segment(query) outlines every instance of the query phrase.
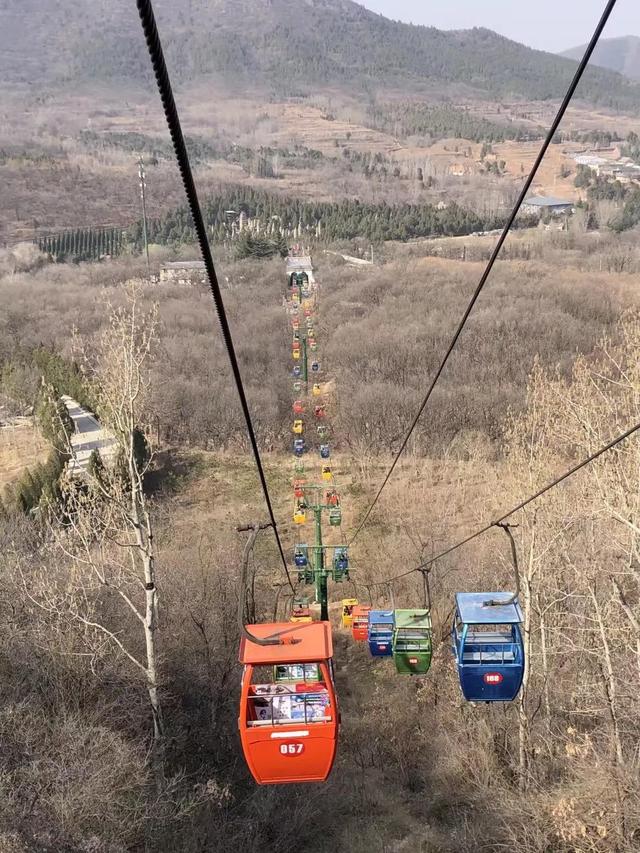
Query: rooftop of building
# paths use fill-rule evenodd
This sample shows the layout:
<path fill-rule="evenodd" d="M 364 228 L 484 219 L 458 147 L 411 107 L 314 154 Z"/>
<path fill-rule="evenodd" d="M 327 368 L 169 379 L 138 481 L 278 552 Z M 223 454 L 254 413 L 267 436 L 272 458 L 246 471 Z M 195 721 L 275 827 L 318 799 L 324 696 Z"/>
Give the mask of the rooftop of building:
<path fill-rule="evenodd" d="M 524 204 L 541 207 L 566 206 L 570 206 L 574 203 L 572 201 L 551 196 L 532 196 L 525 199 Z"/>

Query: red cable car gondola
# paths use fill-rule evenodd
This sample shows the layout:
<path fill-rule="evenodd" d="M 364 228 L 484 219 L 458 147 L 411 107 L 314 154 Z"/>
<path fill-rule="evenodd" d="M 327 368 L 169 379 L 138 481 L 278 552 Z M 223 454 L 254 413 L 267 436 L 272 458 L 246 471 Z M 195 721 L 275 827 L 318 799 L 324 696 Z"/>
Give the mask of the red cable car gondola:
<path fill-rule="evenodd" d="M 248 625 L 247 631 L 260 639 L 279 638 L 284 644 L 262 646 L 242 637 L 239 658 L 244 667 L 240 704 L 239 729 L 243 752 L 250 771 L 258 784 L 276 784 L 325 781 L 331 771 L 336 754 L 339 725 L 338 709 L 332 674 L 332 639 L 330 622 L 314 622 L 310 623 L 279 623 Z M 286 665 L 294 677 L 286 683 L 273 681 L 274 667 Z M 313 669 L 303 664 L 317 664 L 321 680 L 305 681 L 305 675 Z M 262 678 L 269 673 L 269 683 L 254 683 L 254 675 Z"/>
<path fill-rule="evenodd" d="M 368 605 L 355 605 L 352 611 L 352 635 L 354 640 L 365 641 L 368 639 L 368 616 L 369 612 L 372 608 Z"/>

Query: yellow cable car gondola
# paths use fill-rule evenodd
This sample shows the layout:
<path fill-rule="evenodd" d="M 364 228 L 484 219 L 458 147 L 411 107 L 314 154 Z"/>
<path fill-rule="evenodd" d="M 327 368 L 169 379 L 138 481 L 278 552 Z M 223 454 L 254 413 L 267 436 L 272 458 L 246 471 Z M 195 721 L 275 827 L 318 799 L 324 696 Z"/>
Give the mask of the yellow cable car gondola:
<path fill-rule="evenodd" d="M 303 434 L 304 430 L 304 425 L 302 419 L 296 419 L 293 423 L 293 433 L 299 435 Z"/>
<path fill-rule="evenodd" d="M 353 607 L 358 605 L 358 600 L 354 598 L 341 600 L 342 606 L 341 623 L 343 628 L 352 629 L 352 615 Z"/>
<path fill-rule="evenodd" d="M 298 524 L 302 524 L 306 523 L 306 513 L 304 509 L 298 507 L 293 514 L 293 519 L 294 523 Z"/>

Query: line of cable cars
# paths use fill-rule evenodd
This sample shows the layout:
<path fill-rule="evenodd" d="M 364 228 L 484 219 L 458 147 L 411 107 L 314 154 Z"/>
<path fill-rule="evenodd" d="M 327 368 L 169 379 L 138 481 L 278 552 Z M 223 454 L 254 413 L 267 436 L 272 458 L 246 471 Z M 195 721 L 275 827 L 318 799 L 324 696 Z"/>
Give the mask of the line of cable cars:
<path fill-rule="evenodd" d="M 333 675 L 333 651 L 330 622 L 313 622 L 306 600 L 298 600 L 294 605 L 290 623 L 247 625 L 248 636 L 242 638 L 239 658 L 244 667 L 238 723 L 243 752 L 253 778 L 259 785 L 325 781 L 334 763 L 340 722 Z M 457 593 L 452 642 L 463 694 L 470 701 L 509 701 L 515 698 L 521 686 L 524 659 L 520 626 L 522 614 L 518 603 L 499 593 Z M 427 609 L 378 610 L 358 603 L 356 599 L 343 599 L 342 625 L 351 629 L 355 639 L 368 642 L 372 656 L 393 656 L 398 672 L 404 674 L 424 674 L 430 669 L 432 632 L 430 613 Z M 271 645 L 260 645 L 251 641 L 250 636 L 270 641 Z"/>
<path fill-rule="evenodd" d="M 308 599 L 296 598 L 293 602 L 289 623 L 249 625 L 239 647 L 243 673 L 238 725 L 243 752 L 251 773 L 257 784 L 277 784 L 326 781 L 335 760 L 340 720 L 334 683 L 331 626 L 329 622 L 313 622 Z M 522 614 L 516 601 L 498 593 L 457 593 L 451 639 L 463 696 L 470 701 L 511 701 L 520 689 L 524 667 L 524 654 L 521 631 Z M 342 599 L 342 623 L 357 641 L 365 641 L 373 657 L 393 657 L 398 674 L 427 674 L 432 660 L 432 627 L 429 609 L 382 610 L 359 604 L 358 599 Z M 300 582 L 312 583 L 315 578 L 307 543 L 295 545 L 294 560 Z M 333 558 L 327 572 L 336 581 L 349 580 L 349 562 L 347 546 L 333 546 Z M 298 501 L 293 518 L 298 525 L 306 521 L 303 481 L 294 482 L 294 494 Z M 325 494 L 331 524 L 341 522 L 340 498 L 334 488 Z M 294 420 L 294 453 L 299 457 L 306 451 L 303 420 Z M 299 285 L 304 297 L 309 282 L 292 276 L 290 286 Z M 294 402 L 294 416 L 304 414 L 303 401 Z M 331 468 L 324 465 L 321 477 L 332 480 Z M 324 418 L 324 406 L 314 408 L 315 418 Z M 310 327 L 311 309 L 305 305 L 306 326 Z M 312 396 L 322 395 L 320 384 L 312 386 Z M 294 366 L 294 377 L 301 376 L 299 365 Z M 301 382 L 295 382 L 294 391 L 301 391 Z M 304 470 L 298 458 L 296 472 Z M 294 359 L 300 347 L 293 344 Z M 250 637 L 268 642 L 265 646 Z"/>
<path fill-rule="evenodd" d="M 490 592 L 486 593 L 457 593 L 455 597 L 455 615 L 451 633 L 452 649 L 464 698 L 473 702 L 507 702 L 515 699 L 521 687 L 524 670 L 524 650 L 521 629 L 522 613 L 519 605 L 509 593 Z M 379 610 L 360 604 L 354 599 L 343 599 L 342 604 L 342 626 L 351 630 L 354 641 L 367 641 L 371 655 L 375 657 L 392 657 L 398 674 L 425 675 L 430 668 L 432 657 L 432 627 L 429 609 L 411 609 Z"/>
<path fill-rule="evenodd" d="M 430 612 L 426 609 L 379 610 L 355 603 L 350 610 L 351 630 L 354 641 L 367 641 L 372 656 L 379 657 L 392 656 L 398 673 L 402 674 L 421 675 L 426 674 L 430 668 L 432 655 L 432 628 Z"/>

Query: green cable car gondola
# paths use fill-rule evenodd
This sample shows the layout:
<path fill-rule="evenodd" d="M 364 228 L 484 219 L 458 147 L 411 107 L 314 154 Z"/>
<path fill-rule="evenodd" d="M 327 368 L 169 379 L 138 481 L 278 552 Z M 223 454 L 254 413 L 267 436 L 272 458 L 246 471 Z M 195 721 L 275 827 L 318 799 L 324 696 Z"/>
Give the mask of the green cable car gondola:
<path fill-rule="evenodd" d="M 395 611 L 393 639 L 393 656 L 397 672 L 401 674 L 426 674 L 430 667 L 432 655 L 432 627 L 430 611 L 426 609 L 401 609 Z"/>
<path fill-rule="evenodd" d="M 331 509 L 329 513 L 329 522 L 331 526 L 337 526 L 341 525 L 342 518 L 342 514 L 341 510 L 339 506 L 338 506 Z"/>
<path fill-rule="evenodd" d="M 332 573 L 334 581 L 340 582 L 344 579 L 349 580 L 349 571 L 348 548 L 347 546 L 336 546 L 334 549 L 334 553 L 332 565 Z"/>

